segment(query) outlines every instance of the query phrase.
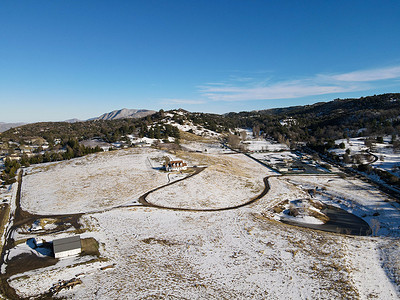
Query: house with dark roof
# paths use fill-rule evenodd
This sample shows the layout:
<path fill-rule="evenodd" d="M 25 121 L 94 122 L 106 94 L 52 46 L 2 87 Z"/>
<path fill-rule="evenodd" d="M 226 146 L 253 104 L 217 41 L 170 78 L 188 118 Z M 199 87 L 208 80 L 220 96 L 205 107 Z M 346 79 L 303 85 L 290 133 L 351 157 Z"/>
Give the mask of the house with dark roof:
<path fill-rule="evenodd" d="M 53 245 L 54 257 L 56 258 L 60 258 L 77 255 L 81 253 L 81 240 L 79 235 L 77 236 L 63 238 L 55 240 L 53 240 Z"/>

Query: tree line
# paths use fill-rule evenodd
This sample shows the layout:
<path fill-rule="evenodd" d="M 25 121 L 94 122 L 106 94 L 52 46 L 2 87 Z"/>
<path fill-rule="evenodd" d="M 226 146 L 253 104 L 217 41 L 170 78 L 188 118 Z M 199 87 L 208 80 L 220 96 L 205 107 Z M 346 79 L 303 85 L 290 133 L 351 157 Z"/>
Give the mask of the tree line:
<path fill-rule="evenodd" d="M 65 150 L 51 151 L 47 151 L 43 153 L 40 153 L 30 157 L 26 154 L 22 155 L 20 160 L 13 160 L 8 157 L 7 156 L 4 162 L 4 169 L 1 174 L 0 178 L 6 185 L 11 184 L 15 182 L 16 171 L 21 167 L 27 167 L 33 164 L 37 164 L 42 163 L 58 161 L 67 160 L 78 157 L 93 153 L 101 152 L 104 150 L 98 146 L 93 148 L 80 145 L 77 139 L 70 139 L 64 143 Z"/>

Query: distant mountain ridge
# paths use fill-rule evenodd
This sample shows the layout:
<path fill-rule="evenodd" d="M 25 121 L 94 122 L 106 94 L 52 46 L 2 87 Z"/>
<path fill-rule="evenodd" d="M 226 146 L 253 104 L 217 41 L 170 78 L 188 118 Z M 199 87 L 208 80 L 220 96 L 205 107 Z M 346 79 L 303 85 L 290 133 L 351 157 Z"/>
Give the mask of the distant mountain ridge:
<path fill-rule="evenodd" d="M 25 124 L 27 123 L 8 123 L 0 122 L 0 132 L 3 132 L 8 130 L 8 129 L 24 125 Z"/>
<path fill-rule="evenodd" d="M 82 120 L 75 118 L 71 119 L 69 119 L 64 121 L 64 122 L 71 123 L 82 122 Z"/>
<path fill-rule="evenodd" d="M 155 113 L 157 111 L 142 109 L 130 109 L 124 108 L 119 110 L 115 110 L 111 112 L 102 114 L 101 116 L 94 118 L 88 119 L 88 121 L 95 120 L 111 120 L 129 118 L 141 118 Z"/>

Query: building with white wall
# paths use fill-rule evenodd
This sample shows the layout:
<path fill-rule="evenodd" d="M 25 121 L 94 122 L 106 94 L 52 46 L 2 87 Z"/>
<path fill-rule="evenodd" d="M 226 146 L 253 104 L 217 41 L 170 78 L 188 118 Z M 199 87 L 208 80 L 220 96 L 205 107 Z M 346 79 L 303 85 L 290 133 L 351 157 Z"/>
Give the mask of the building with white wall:
<path fill-rule="evenodd" d="M 53 241 L 53 245 L 54 257 L 56 258 L 60 258 L 77 255 L 81 253 L 81 240 L 79 235 L 77 236 L 70 237 L 58 239 Z"/>

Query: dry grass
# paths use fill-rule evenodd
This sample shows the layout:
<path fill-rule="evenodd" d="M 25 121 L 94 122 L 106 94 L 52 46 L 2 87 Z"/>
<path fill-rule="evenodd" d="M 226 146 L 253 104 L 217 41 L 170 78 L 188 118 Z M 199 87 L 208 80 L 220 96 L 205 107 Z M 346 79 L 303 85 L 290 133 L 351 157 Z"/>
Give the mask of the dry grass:
<path fill-rule="evenodd" d="M 312 217 L 316 218 L 325 223 L 329 221 L 329 217 L 324 214 L 314 210 L 307 210 L 308 215 L 312 216 Z"/>
<path fill-rule="evenodd" d="M 196 135 L 196 134 L 191 133 L 183 131 L 180 131 L 180 139 L 183 141 L 194 142 L 211 143 L 215 143 L 217 140 L 214 138 L 208 138 Z"/>
<path fill-rule="evenodd" d="M 4 205 L 0 205 L 1 210 L 0 215 L 0 236 L 3 236 L 5 228 L 9 220 L 10 210 L 10 205 L 8 204 L 2 204 Z M 3 246 L 1 245 L 0 245 L 1 248 Z"/>
<path fill-rule="evenodd" d="M 30 174 L 34 174 L 40 172 L 45 172 L 52 169 L 53 168 L 57 165 L 64 163 L 66 162 L 64 161 L 60 161 L 58 162 L 54 162 L 47 164 L 40 164 L 33 167 L 29 173 Z"/>
<path fill-rule="evenodd" d="M 41 218 L 43 219 L 39 219 L 39 225 L 43 228 L 47 225 L 49 224 L 53 224 L 57 222 L 57 219 L 51 218 Z"/>
<path fill-rule="evenodd" d="M 279 214 L 280 213 L 284 210 L 285 210 L 285 207 L 289 202 L 290 201 L 286 200 L 273 207 L 274 214 L 275 213 Z"/>
<path fill-rule="evenodd" d="M 176 242 L 172 242 L 168 240 L 164 239 L 150 238 L 146 238 L 148 239 L 143 239 L 142 241 L 147 244 L 153 244 L 155 243 L 167 246 L 173 246 L 178 244 Z"/>
<path fill-rule="evenodd" d="M 99 247 L 99 243 L 93 238 L 84 238 L 86 239 L 81 239 L 82 252 L 81 255 L 90 255 L 99 257 L 100 256 Z"/>
<path fill-rule="evenodd" d="M 214 155 L 181 151 L 177 151 L 176 155 L 188 161 L 195 162 L 202 165 L 206 165 L 213 169 L 213 171 L 219 172 L 227 174 L 235 174 L 233 175 L 249 178 L 254 178 L 254 169 L 253 167 L 246 165 L 254 162 L 247 160 L 245 156 L 235 154 L 231 155 Z"/>

